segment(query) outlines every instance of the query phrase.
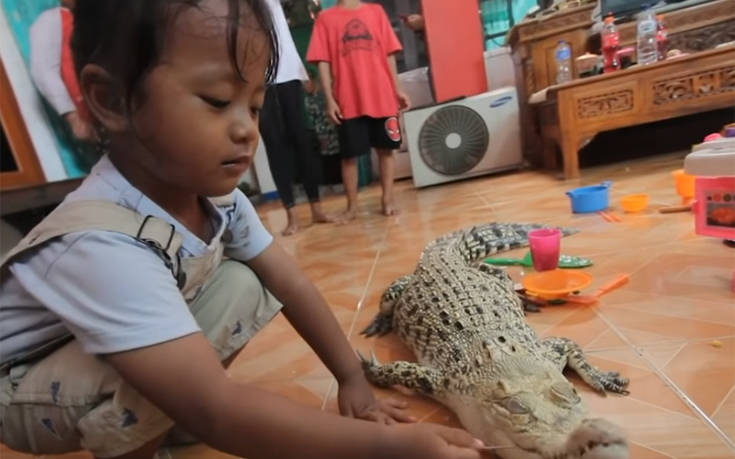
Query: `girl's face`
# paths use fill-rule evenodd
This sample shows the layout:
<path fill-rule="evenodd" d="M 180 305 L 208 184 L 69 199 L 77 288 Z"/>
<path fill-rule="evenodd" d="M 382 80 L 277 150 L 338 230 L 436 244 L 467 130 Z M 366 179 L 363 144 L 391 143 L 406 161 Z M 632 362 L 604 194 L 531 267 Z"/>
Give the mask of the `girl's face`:
<path fill-rule="evenodd" d="M 226 40 L 228 7 L 226 0 L 205 0 L 196 8 L 185 8 L 169 26 L 159 62 L 142 81 L 142 102 L 131 115 L 132 127 L 137 138 L 128 150 L 113 152 L 136 180 L 130 180 L 144 192 L 155 196 L 157 192 L 170 195 L 175 189 L 181 195 L 218 196 L 230 193 L 237 185 L 241 176 L 251 164 L 258 141 L 258 117 L 264 96 L 264 80 L 270 52 L 268 37 L 257 26 L 251 14 L 243 7 L 237 46 L 238 63 L 245 81 L 236 73 L 229 54 Z"/>

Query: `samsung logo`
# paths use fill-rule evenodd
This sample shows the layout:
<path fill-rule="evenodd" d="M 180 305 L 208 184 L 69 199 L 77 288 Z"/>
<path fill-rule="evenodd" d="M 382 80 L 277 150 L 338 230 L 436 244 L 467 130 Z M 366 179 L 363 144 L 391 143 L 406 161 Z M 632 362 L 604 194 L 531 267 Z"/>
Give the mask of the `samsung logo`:
<path fill-rule="evenodd" d="M 497 99 L 490 104 L 490 107 L 493 108 L 501 106 L 505 104 L 513 99 L 513 96 L 505 96 L 498 99 Z"/>

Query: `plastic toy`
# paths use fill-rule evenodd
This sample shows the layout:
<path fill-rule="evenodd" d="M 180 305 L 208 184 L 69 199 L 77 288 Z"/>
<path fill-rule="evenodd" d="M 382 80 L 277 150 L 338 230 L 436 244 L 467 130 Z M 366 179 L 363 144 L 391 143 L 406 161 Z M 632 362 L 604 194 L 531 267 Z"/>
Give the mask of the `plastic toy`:
<path fill-rule="evenodd" d="M 585 258 L 576 256 L 564 255 L 560 255 L 559 259 L 558 268 L 563 269 L 573 269 L 586 267 L 592 265 L 592 260 Z M 496 265 L 519 265 L 527 267 L 531 267 L 533 265 L 531 253 L 527 252 L 524 258 L 488 258 L 483 261 L 486 263 Z"/>
<path fill-rule="evenodd" d="M 539 297 L 547 300 L 552 299 L 566 299 L 567 295 L 571 293 L 582 289 L 590 285 L 593 279 L 592 276 L 582 271 L 575 271 L 557 269 L 529 274 L 523 278 L 522 283 L 525 290 L 531 295 Z"/>
<path fill-rule="evenodd" d="M 582 187 L 567 191 L 566 193 L 570 198 L 571 202 L 572 212 L 577 213 L 588 213 L 595 212 L 606 209 L 609 205 L 609 189 L 612 184 L 609 180 L 598 185 Z"/>
<path fill-rule="evenodd" d="M 618 223 L 622 221 L 622 220 L 615 212 L 609 211 L 598 211 L 597 214 L 601 216 L 604 220 L 610 223 L 614 222 Z"/>
<path fill-rule="evenodd" d="M 648 206 L 649 196 L 646 194 L 633 194 L 621 197 L 621 206 L 625 212 L 633 213 L 642 211 Z"/>
<path fill-rule="evenodd" d="M 726 240 L 735 240 L 735 130 L 730 126 L 725 126 L 725 137 L 717 138 L 694 146 L 691 153 L 685 158 L 685 169 L 688 174 L 696 175 L 695 186 L 695 201 L 693 205 L 693 211 L 695 215 L 695 229 L 697 234 L 722 238 Z M 731 290 L 735 293 L 735 271 L 732 272 Z"/>
<path fill-rule="evenodd" d="M 591 295 L 571 295 L 564 298 L 566 301 L 575 303 L 588 304 L 593 304 L 597 302 L 600 296 L 609 292 L 628 282 L 629 278 L 628 274 L 620 274 L 613 279 L 613 280 L 597 289 L 595 293 Z"/>
<path fill-rule="evenodd" d="M 676 191 L 682 198 L 682 204 L 689 204 L 694 197 L 695 187 L 694 183 L 696 177 L 693 175 L 687 174 L 684 169 L 679 169 L 672 172 L 675 182 Z"/>
<path fill-rule="evenodd" d="M 560 251 L 561 231 L 557 229 L 544 228 L 535 230 L 528 233 L 529 244 L 532 258 L 533 266 L 536 271 L 543 271 L 556 269 L 558 266 Z"/>

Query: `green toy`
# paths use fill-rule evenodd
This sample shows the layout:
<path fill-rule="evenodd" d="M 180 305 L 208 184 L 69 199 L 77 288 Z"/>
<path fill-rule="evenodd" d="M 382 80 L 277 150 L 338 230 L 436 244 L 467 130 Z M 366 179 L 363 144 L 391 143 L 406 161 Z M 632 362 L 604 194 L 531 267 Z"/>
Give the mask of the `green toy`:
<path fill-rule="evenodd" d="M 589 259 L 581 257 L 565 255 L 561 255 L 559 258 L 559 268 L 570 269 L 586 267 L 592 265 L 592 261 Z M 488 258 L 483 261 L 486 263 L 496 265 L 521 265 L 527 267 L 533 266 L 532 257 L 529 251 L 522 259 L 514 258 Z"/>

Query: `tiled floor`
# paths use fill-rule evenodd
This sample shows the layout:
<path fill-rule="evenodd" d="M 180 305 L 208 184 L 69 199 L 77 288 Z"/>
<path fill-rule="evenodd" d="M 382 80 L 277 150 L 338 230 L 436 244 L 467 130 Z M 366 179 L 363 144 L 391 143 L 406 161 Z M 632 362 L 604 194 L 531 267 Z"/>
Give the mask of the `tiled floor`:
<path fill-rule="evenodd" d="M 631 282 L 603 297 L 597 306 L 556 306 L 528 316 L 529 323 L 543 336 L 562 335 L 580 342 L 596 366 L 619 371 L 631 379 L 629 397 L 600 397 L 572 377 L 591 411 L 625 427 L 630 437 L 632 458 L 735 458 L 735 294 L 730 292 L 729 281 L 735 266 L 735 249 L 726 248 L 720 240 L 694 235 L 691 213 L 659 214 L 656 208 L 679 203 L 669 171 L 681 167 L 683 153 L 584 170 L 584 179 L 564 182 L 537 172 L 525 172 L 472 180 L 415 191 L 410 180 L 398 182 L 401 215 L 392 219 L 379 216 L 379 188 L 372 187 L 360 193 L 361 211 L 358 220 L 346 226 L 321 225 L 309 228 L 292 237 L 277 239 L 296 259 L 322 291 L 354 347 L 362 351 L 374 350 L 381 360 L 413 358 L 394 335 L 368 340 L 358 334 L 375 315 L 380 294 L 393 279 L 411 271 L 424 244 L 437 236 L 465 226 L 488 221 L 533 222 L 577 227 L 582 231 L 562 241 L 563 253 L 591 257 L 595 265 L 586 270 L 595 277 L 591 290 L 620 273 L 628 273 Z M 335 385 L 331 376 L 281 316 L 251 342 L 231 368 L 231 375 L 315 407 L 335 411 Z M 595 183 L 605 179 L 612 180 L 611 204 L 623 221 L 610 224 L 596 214 L 572 215 L 564 191 L 579 185 Z M 430 400 L 380 389 L 378 395 L 410 400 L 412 413 L 422 420 L 457 425 L 451 413 Z M 623 214 L 618 207 L 619 196 L 634 192 L 648 192 L 652 198 L 649 209 L 639 214 Z M 199 445 L 161 452 L 161 456 L 179 459 L 209 459 L 229 457 Z M 285 215 L 274 202 L 258 209 L 269 228 L 277 233 L 285 223 Z M 334 212 L 342 208 L 342 197 L 327 198 L 326 207 Z M 16 459 L 28 457 L 0 450 L 3 459 Z M 509 269 L 516 280 L 525 274 L 520 268 Z M 79 453 L 62 457 L 77 459 L 89 457 Z M 307 206 L 300 206 L 303 218 L 307 218 Z M 522 257 L 524 249 L 507 254 Z"/>

